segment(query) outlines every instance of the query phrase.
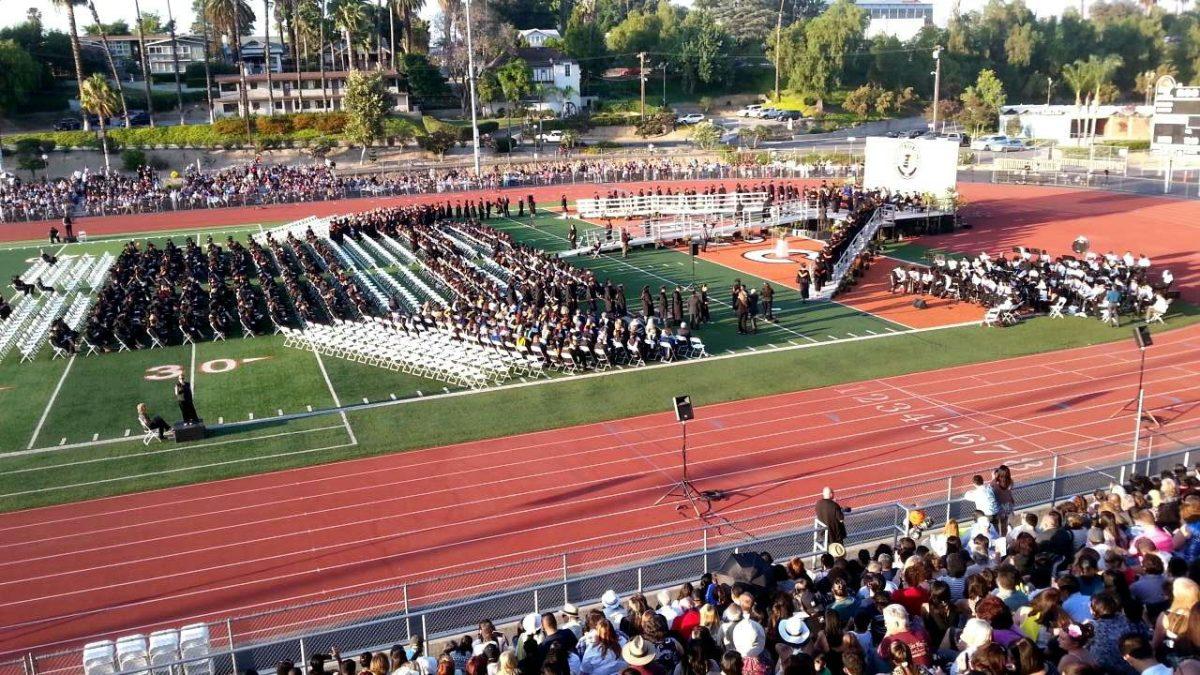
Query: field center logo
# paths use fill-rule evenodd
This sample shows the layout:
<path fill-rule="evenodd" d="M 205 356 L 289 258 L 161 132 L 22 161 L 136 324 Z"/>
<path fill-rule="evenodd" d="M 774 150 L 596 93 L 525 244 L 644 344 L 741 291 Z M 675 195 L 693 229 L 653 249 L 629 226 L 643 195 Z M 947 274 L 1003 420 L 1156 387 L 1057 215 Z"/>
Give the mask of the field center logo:
<path fill-rule="evenodd" d="M 902 142 L 898 145 L 896 157 L 896 169 L 900 176 L 905 179 L 911 179 L 918 172 L 920 165 L 920 150 L 916 143 L 907 140 Z"/>

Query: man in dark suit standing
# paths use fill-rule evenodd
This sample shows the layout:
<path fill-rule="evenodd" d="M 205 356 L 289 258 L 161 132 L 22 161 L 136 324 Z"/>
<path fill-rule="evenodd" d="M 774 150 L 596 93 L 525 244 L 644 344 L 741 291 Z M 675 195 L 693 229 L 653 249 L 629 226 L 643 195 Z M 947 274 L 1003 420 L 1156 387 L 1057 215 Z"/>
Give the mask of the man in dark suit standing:
<path fill-rule="evenodd" d="M 184 424 L 196 424 L 200 422 L 193 400 L 192 390 L 189 382 L 180 374 L 174 387 L 175 397 L 180 410 Z"/>
<path fill-rule="evenodd" d="M 773 311 L 774 288 L 768 282 L 764 281 L 760 294 L 762 307 L 762 312 L 767 322 L 775 322 L 775 317 Z"/>
<path fill-rule="evenodd" d="M 815 503 L 815 516 L 827 529 L 827 543 L 844 543 L 846 532 L 843 509 L 834 499 L 834 494 L 832 488 L 824 487 L 822 493 L 822 498 Z"/>

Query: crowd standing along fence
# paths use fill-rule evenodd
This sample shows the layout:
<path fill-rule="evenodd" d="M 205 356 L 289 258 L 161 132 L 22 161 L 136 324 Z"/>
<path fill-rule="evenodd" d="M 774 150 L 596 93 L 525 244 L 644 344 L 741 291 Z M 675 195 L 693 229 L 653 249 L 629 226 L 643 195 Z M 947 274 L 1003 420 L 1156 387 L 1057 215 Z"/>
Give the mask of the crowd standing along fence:
<path fill-rule="evenodd" d="M 93 217 L 147 213 L 318 202 L 428 194 L 448 194 L 476 190 L 492 190 L 590 183 L 598 184 L 655 181 L 729 180 L 740 179 L 854 178 L 861 171 L 857 164 L 799 164 L 788 162 L 772 164 L 724 164 L 711 157 L 694 165 L 662 167 L 663 156 L 630 157 L 619 162 L 605 161 L 601 167 L 595 159 L 534 160 L 503 165 L 501 174 L 485 174 L 482 180 L 464 175 L 431 177 L 418 172 L 404 172 L 411 180 L 391 180 L 400 172 L 381 170 L 371 174 L 348 173 L 345 187 L 299 194 L 261 186 L 237 192 L 193 195 L 162 188 L 136 199 L 118 198 L 76 204 L 70 208 L 74 217 Z M 5 203 L 0 194 L 0 222 L 23 222 L 60 219 L 63 215 L 65 204 L 24 205 Z M 552 170 L 547 165 L 563 166 L 582 163 L 593 166 L 586 169 Z M 638 160 L 646 160 L 646 165 L 637 165 Z M 671 160 L 689 159 L 671 156 Z"/>
<path fill-rule="evenodd" d="M 125 669 L 121 672 L 152 672 L 156 675 L 229 675 L 249 669 L 269 670 L 284 659 L 303 665 L 309 655 L 337 647 L 346 655 L 402 643 L 417 634 L 431 640 L 473 633 L 479 621 L 509 622 L 531 612 L 558 610 L 566 602 L 588 606 L 610 588 L 626 599 L 632 593 L 679 585 L 721 565 L 730 553 L 745 550 L 770 553 L 777 560 L 818 554 L 823 545 L 823 531 L 816 523 L 812 506 L 817 495 L 773 504 L 769 511 L 740 512 L 734 504 L 694 526 L 678 526 L 651 533 L 629 533 L 615 541 L 586 548 L 545 551 L 480 568 L 473 560 L 381 587 L 331 590 L 304 603 L 208 622 L 209 654 L 196 658 Z M 985 474 L 1001 462 L 1010 466 L 1018 483 L 1013 493 L 1019 510 L 1045 506 L 1121 482 L 1134 473 L 1153 474 L 1180 464 L 1191 466 L 1193 453 L 1200 449 L 1200 425 L 1147 432 L 1135 454 L 1130 440 L 1079 445 L 1051 454 L 1027 456 L 975 434 L 945 434 L 946 451 L 963 455 L 954 471 L 915 482 L 884 478 L 867 491 L 836 496 L 847 512 L 848 548 L 894 541 L 905 534 L 909 512 L 918 508 L 926 514 L 926 532 L 944 525 L 948 519 L 970 521 L 974 506 L 961 498 L 975 473 Z M 0 675 L 99 675 L 84 668 L 82 646 L 39 651 L 0 663 Z M 130 627 L 129 634 L 163 627 L 157 625 Z M 769 490 L 769 485 L 748 489 Z"/>

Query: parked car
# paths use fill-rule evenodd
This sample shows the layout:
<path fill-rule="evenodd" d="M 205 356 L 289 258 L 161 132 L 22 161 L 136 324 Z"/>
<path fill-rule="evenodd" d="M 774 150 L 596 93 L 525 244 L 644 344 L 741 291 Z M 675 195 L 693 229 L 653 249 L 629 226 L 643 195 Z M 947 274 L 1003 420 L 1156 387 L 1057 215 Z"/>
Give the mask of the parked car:
<path fill-rule="evenodd" d="M 736 115 L 740 117 L 758 117 L 761 113 L 763 106 L 759 104 L 751 104 L 753 105 L 748 105 L 737 111 Z"/>
<path fill-rule="evenodd" d="M 783 113 L 781 110 L 774 108 L 764 108 L 760 116 L 761 118 L 773 120 L 778 119 L 779 115 Z"/>
<path fill-rule="evenodd" d="M 960 132 L 948 132 L 937 135 L 940 138 L 944 138 L 956 142 L 960 147 L 964 147 L 968 146 L 970 140 L 968 135 Z"/>
<path fill-rule="evenodd" d="M 796 110 L 784 110 L 779 112 L 776 118 L 778 121 L 799 120 L 803 119 L 803 116 L 801 112 Z"/>
<path fill-rule="evenodd" d="M 537 134 L 535 137 L 536 140 L 546 143 L 559 143 L 562 141 L 564 133 L 562 130 L 552 130 L 548 132 Z"/>
<path fill-rule="evenodd" d="M 989 135 L 980 137 L 970 144 L 970 149 L 975 150 L 990 151 L 1008 141 L 1009 137 L 1000 133 L 999 135 Z"/>
<path fill-rule="evenodd" d="M 82 128 L 82 123 L 79 119 L 71 118 L 63 118 L 54 123 L 53 128 L 56 131 L 65 131 L 78 130 Z"/>
<path fill-rule="evenodd" d="M 883 135 L 887 138 L 900 138 L 900 132 L 892 130 L 893 131 L 888 131 Z"/>
<path fill-rule="evenodd" d="M 690 125 L 697 124 L 705 119 L 705 115 L 701 113 L 690 113 L 677 118 L 677 124 Z"/>
<path fill-rule="evenodd" d="M 1006 140 L 995 143 L 992 145 L 992 149 L 997 152 L 1011 152 L 1022 151 L 1028 149 L 1024 141 L 1016 138 L 1007 138 Z"/>
<path fill-rule="evenodd" d="M 151 120 L 149 115 L 146 111 L 136 110 L 129 110 L 129 117 L 131 126 L 146 126 L 150 124 Z"/>
<path fill-rule="evenodd" d="M 920 129 L 914 129 L 910 130 L 903 135 L 904 138 L 913 139 L 920 138 L 926 134 L 926 130 Z"/>

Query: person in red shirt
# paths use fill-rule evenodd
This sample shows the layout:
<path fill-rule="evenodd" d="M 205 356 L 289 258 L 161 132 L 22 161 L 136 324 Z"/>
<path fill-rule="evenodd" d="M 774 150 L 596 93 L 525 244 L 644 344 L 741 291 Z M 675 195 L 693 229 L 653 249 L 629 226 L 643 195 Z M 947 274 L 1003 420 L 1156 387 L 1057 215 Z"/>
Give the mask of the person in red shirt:
<path fill-rule="evenodd" d="M 886 662 L 891 662 L 892 655 L 891 646 L 893 642 L 903 642 L 908 648 L 914 664 L 928 668 L 932 666 L 932 660 L 928 643 L 928 636 L 922 629 L 910 626 L 908 621 L 909 613 L 902 605 L 893 604 L 885 607 L 883 611 L 886 633 L 878 648 L 878 656 Z"/>
<path fill-rule="evenodd" d="M 929 601 L 930 595 L 926 583 L 924 566 L 916 563 L 905 568 L 902 576 L 904 583 L 903 587 L 892 593 L 892 600 L 905 608 L 909 614 L 919 614 L 923 605 Z"/>
<path fill-rule="evenodd" d="M 680 614 L 675 617 L 671 625 L 671 633 L 682 644 L 687 644 L 692 636 L 692 630 L 700 624 L 700 613 L 695 607 L 692 598 L 686 597 L 678 601 Z"/>

